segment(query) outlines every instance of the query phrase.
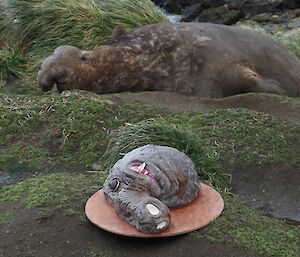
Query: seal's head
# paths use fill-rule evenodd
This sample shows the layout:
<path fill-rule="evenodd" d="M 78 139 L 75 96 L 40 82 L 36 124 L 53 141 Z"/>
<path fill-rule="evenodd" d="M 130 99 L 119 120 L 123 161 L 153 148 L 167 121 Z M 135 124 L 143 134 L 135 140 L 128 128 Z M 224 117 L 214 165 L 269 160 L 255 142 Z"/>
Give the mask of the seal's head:
<path fill-rule="evenodd" d="M 107 200 L 116 210 L 118 214 L 121 218 L 135 226 L 140 231 L 147 233 L 156 233 L 166 229 L 169 224 L 169 217 L 170 213 L 168 207 L 159 200 L 153 196 L 158 194 L 161 191 L 158 183 L 155 178 L 153 173 L 145 166 L 145 163 L 136 162 L 138 163 L 133 163 L 129 166 L 121 171 L 119 168 L 118 163 L 112 168 L 111 172 L 104 185 L 104 193 Z"/>
<path fill-rule="evenodd" d="M 78 88 L 78 84 L 82 86 L 82 88 L 87 88 L 92 85 L 93 81 L 95 81 L 94 74 L 94 70 L 90 52 L 86 51 L 82 51 L 76 47 L 67 45 L 56 48 L 53 54 L 44 60 L 38 73 L 37 80 L 40 87 L 45 92 L 50 90 L 56 85 L 58 90 L 61 92 L 65 90 L 74 88 Z"/>

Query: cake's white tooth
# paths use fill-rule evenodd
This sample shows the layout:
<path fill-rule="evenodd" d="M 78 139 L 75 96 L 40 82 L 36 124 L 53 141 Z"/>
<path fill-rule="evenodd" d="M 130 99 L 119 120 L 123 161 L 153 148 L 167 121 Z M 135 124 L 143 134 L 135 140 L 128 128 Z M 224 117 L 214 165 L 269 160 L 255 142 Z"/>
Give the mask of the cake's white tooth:
<path fill-rule="evenodd" d="M 146 165 L 146 163 L 144 162 L 141 164 L 140 164 L 138 168 L 138 172 L 140 172 L 144 170 Z"/>
<path fill-rule="evenodd" d="M 167 223 L 166 221 L 164 221 L 160 222 L 157 226 L 157 229 L 160 230 L 164 228 L 166 228 L 164 227 L 168 224 Z"/>
<path fill-rule="evenodd" d="M 160 211 L 155 205 L 151 204 L 146 204 L 146 207 L 150 214 L 154 216 L 158 215 L 160 212 Z"/>

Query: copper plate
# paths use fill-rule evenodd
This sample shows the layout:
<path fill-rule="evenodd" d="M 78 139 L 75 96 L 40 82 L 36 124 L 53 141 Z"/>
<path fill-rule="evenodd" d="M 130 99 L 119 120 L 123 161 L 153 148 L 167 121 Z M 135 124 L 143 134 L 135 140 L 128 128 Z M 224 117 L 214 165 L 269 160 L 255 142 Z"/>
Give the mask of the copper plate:
<path fill-rule="evenodd" d="M 184 207 L 176 208 L 170 210 L 171 215 L 169 229 L 156 234 L 146 234 L 138 231 L 131 225 L 121 220 L 117 215 L 114 209 L 107 203 L 102 190 L 100 190 L 90 197 L 86 203 L 85 212 L 89 220 L 98 227 L 109 232 L 124 236 L 148 238 L 161 237 L 169 237 L 187 233 L 196 230 L 205 226 L 218 217 L 221 213 L 224 207 L 224 203 L 220 194 L 215 190 L 209 186 L 202 184 L 201 190 L 197 198 L 190 204 Z"/>

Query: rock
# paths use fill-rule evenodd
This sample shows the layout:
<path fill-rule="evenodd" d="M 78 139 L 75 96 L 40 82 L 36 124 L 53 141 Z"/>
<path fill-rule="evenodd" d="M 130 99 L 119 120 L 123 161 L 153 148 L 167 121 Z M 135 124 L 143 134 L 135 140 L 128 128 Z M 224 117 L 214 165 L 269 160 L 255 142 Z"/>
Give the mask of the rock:
<path fill-rule="evenodd" d="M 178 3 L 171 0 L 169 1 L 168 1 L 162 6 L 167 12 L 175 14 L 180 14 L 182 9 L 182 6 Z"/>
<path fill-rule="evenodd" d="M 295 18 L 300 17 L 300 8 L 295 10 L 294 11 Z"/>
<path fill-rule="evenodd" d="M 185 8 L 187 7 L 191 7 L 194 5 L 200 5 L 204 7 L 206 9 L 213 7 L 218 7 L 225 4 L 225 0 L 205 0 L 201 1 L 197 0 L 154 0 L 153 2 L 157 5 L 166 10 L 167 12 L 175 14 L 182 14 Z M 196 14 L 196 16 L 194 18 L 198 16 Z M 197 13 L 200 14 L 200 13 L 201 12 Z"/>
<path fill-rule="evenodd" d="M 258 22 L 267 22 L 271 20 L 272 14 L 273 13 L 260 13 L 262 14 L 258 14 L 251 18 L 251 20 Z"/>
<path fill-rule="evenodd" d="M 216 7 L 220 7 L 221 9 L 219 10 L 223 10 L 224 8 L 225 1 L 223 0 L 205 0 L 207 1 L 202 1 L 199 3 L 192 5 L 186 7 L 182 12 L 182 16 L 183 16 L 181 21 L 193 21 L 204 11 L 208 9 L 215 9 Z M 204 14 L 205 17 L 208 14 Z M 216 12 L 221 12 L 219 11 L 218 11 Z M 226 10 L 226 5 L 225 8 Z"/>
<path fill-rule="evenodd" d="M 292 29 L 300 29 L 300 17 L 297 18 L 292 20 L 291 20 L 289 24 L 289 28 Z"/>
<path fill-rule="evenodd" d="M 199 0 L 153 0 L 153 2 L 163 8 L 168 12 L 175 13 L 183 17 L 178 21 L 185 22 L 195 21 L 204 22 L 219 23 L 229 25 L 235 24 L 237 22 L 243 20 L 250 20 L 261 23 L 259 26 L 263 26 L 265 30 L 273 34 L 283 30 L 287 31 L 299 27 L 299 22 L 294 20 L 300 16 L 300 0 Z"/>
<path fill-rule="evenodd" d="M 170 13 L 175 14 L 181 14 L 183 9 L 188 6 L 190 6 L 198 3 L 200 1 L 196 0 L 154 0 L 153 2 L 157 5 L 165 10 Z"/>
<path fill-rule="evenodd" d="M 225 4 L 225 0 L 206 0 L 202 1 L 199 1 L 205 5 L 203 6 L 212 7 L 217 7 L 221 6 Z"/>
<path fill-rule="evenodd" d="M 300 1 L 298 0 L 281 0 L 280 8 L 281 6 L 281 8 L 292 9 L 300 8 Z"/>
<path fill-rule="evenodd" d="M 281 16 L 277 15 L 272 15 L 270 19 L 270 22 L 277 24 L 281 23 L 283 20 Z"/>
<path fill-rule="evenodd" d="M 258 14 L 251 18 L 251 20 L 261 23 L 264 22 L 271 22 L 277 24 L 283 22 L 283 17 L 278 15 L 274 15 L 271 13 L 260 13 L 262 14 Z"/>
<path fill-rule="evenodd" d="M 186 7 L 183 11 L 182 13 L 182 17 L 181 21 L 192 21 L 196 19 L 205 8 L 203 4 L 204 3 L 199 3 L 194 5 Z"/>
<path fill-rule="evenodd" d="M 241 12 L 237 10 L 230 10 L 225 6 L 221 6 L 216 8 L 212 8 L 202 11 L 200 15 L 196 18 L 196 21 L 201 22 L 209 22 L 222 24 L 231 25 L 237 22 L 241 17 Z"/>
<path fill-rule="evenodd" d="M 236 9 L 241 11 L 243 15 L 244 18 L 248 19 L 259 13 L 273 13 L 276 11 L 276 7 L 280 6 L 281 0 L 254 0 L 250 1 L 244 0 L 226 0 L 230 9 Z"/>

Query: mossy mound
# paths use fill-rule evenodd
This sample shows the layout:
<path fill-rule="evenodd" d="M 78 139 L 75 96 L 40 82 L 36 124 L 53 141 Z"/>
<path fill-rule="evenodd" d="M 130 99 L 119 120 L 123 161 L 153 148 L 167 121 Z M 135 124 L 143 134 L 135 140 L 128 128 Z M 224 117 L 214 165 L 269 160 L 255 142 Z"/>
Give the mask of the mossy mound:
<path fill-rule="evenodd" d="M 221 160 L 229 165 L 244 162 L 261 165 L 266 165 L 272 163 L 284 163 L 289 162 L 291 165 L 300 166 L 300 150 L 299 146 L 300 140 L 299 136 L 300 132 L 300 128 L 281 121 L 271 115 L 246 109 L 221 109 L 216 111 L 205 114 L 200 114 L 188 113 L 174 116 L 170 120 L 176 124 L 180 124 L 198 134 L 199 137 L 202 138 L 208 152 L 217 155 Z"/>
<path fill-rule="evenodd" d="M 233 166 L 237 163 L 242 162 L 264 165 L 272 163 L 284 163 L 288 161 L 291 165 L 299 166 L 299 136 L 300 132 L 299 127 L 284 123 L 270 115 L 244 109 L 227 109 L 214 111 L 207 114 L 191 113 L 185 113 L 168 117 L 164 121 L 155 119 L 150 121 L 135 124 L 150 117 L 160 116 L 161 112 L 154 108 L 144 107 L 139 103 L 133 101 L 120 107 L 104 99 L 100 100 L 81 95 L 55 95 L 32 96 L 24 95 L 0 94 L 0 140 L 0 148 L 1 154 L 0 169 L 6 171 L 13 171 L 18 170 L 40 172 L 46 169 L 52 170 L 57 166 L 68 164 L 70 170 L 91 169 L 94 163 L 99 163 L 111 137 L 116 135 L 110 132 L 128 123 L 132 124 L 125 129 L 130 128 L 129 134 L 122 137 L 125 141 L 125 148 L 117 149 L 114 153 L 128 151 L 144 143 L 159 143 L 176 147 L 185 152 L 196 152 L 197 144 L 201 145 L 208 159 L 217 160 Z M 135 133 L 137 141 L 130 141 Z M 110 146 L 108 151 L 113 152 L 115 148 Z M 110 161 L 110 165 L 116 160 L 116 156 Z M 138 134 L 147 126 L 143 134 Z M 147 130 L 151 127 L 151 132 Z"/>
<path fill-rule="evenodd" d="M 138 122 L 151 117 L 160 116 L 162 112 L 154 108 L 146 107 L 139 103 L 132 102 L 119 106 L 107 100 L 98 98 L 92 99 L 88 96 L 71 94 L 67 95 L 38 95 L 34 96 L 5 94 L 0 94 L 0 140 L 0 149 L 1 155 L 0 166 L 1 170 L 13 172 L 18 170 L 38 172 L 45 170 L 52 170 L 56 167 L 68 166 L 70 171 L 78 171 L 84 169 L 91 169 L 94 163 L 110 166 L 120 157 L 119 153 L 123 153 L 143 144 L 152 143 L 173 146 L 194 156 L 196 163 L 198 157 L 202 155 L 204 159 L 198 162 L 213 167 L 210 161 L 223 163 L 230 167 L 242 162 L 261 165 L 289 162 L 291 165 L 299 167 L 300 163 L 299 144 L 300 127 L 279 121 L 271 115 L 244 109 L 227 109 L 214 111 L 206 114 L 192 113 L 185 113 L 148 121 Z M 105 150 L 114 155 L 106 165 L 100 161 Z M 119 136 L 110 132 L 128 123 L 126 127 L 119 132 Z M 107 150 L 111 137 L 121 142 L 112 141 Z M 211 169 L 216 171 L 216 167 Z"/>
<path fill-rule="evenodd" d="M 108 101 L 95 101 L 83 96 L 66 96 L 58 95 L 48 96 L 4 95 L 0 94 L 1 119 L 0 120 L 0 150 L 1 154 L 0 167 L 1 170 L 13 172 L 19 170 L 24 171 L 41 172 L 48 169 L 53 170 L 56 165 L 61 166 L 68 165 L 70 170 L 75 170 L 91 168 L 94 163 L 98 162 L 106 148 L 107 143 L 109 140 L 109 132 L 113 129 L 130 121 L 134 122 L 146 117 L 155 115 L 151 108 L 136 111 L 137 107 L 136 103 L 129 103 L 121 107 L 114 106 Z"/>

